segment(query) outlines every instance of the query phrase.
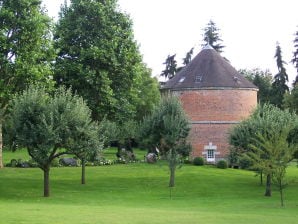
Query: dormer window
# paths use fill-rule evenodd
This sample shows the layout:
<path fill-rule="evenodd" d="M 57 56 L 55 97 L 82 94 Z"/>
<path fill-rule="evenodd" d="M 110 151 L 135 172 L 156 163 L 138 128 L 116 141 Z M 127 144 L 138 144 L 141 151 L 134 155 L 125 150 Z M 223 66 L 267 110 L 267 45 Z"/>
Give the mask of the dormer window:
<path fill-rule="evenodd" d="M 195 79 L 195 83 L 201 83 L 202 81 L 202 75 L 196 75 Z"/>
<path fill-rule="evenodd" d="M 185 77 L 181 77 L 183 78 L 180 78 L 179 83 L 182 83 L 185 79 Z"/>

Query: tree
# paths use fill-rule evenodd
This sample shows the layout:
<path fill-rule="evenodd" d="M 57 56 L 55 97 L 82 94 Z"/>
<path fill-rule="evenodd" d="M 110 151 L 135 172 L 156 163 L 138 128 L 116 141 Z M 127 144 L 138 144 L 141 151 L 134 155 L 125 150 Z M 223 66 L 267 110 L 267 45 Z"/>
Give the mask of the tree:
<path fill-rule="evenodd" d="M 259 69 L 245 70 L 247 69 L 242 69 L 238 71 L 241 74 L 246 78 L 252 82 L 253 84 L 257 86 L 259 90 L 258 93 L 258 102 L 261 104 L 267 103 L 271 103 L 272 97 L 272 82 L 273 82 L 272 78 L 272 74 L 267 70 L 264 71 Z"/>
<path fill-rule="evenodd" d="M 186 116 L 178 99 L 173 97 L 167 97 L 162 99 L 162 100 L 158 107 L 154 110 L 152 114 L 144 118 L 139 131 L 140 135 L 139 137 L 147 148 L 151 149 L 156 147 L 159 148 L 160 152 L 162 156 L 167 158 L 170 171 L 170 176 L 169 187 L 174 187 L 175 183 L 175 171 L 179 161 L 179 157 L 181 156 L 187 145 L 186 140 L 190 129 L 189 122 Z"/>
<path fill-rule="evenodd" d="M 214 23 L 211 19 L 203 30 L 204 32 L 203 36 L 203 40 L 204 44 L 202 46 L 210 45 L 212 47 L 218 52 L 220 53 L 223 52 L 223 49 L 225 46 L 221 44 L 222 40 L 219 33 L 220 29 L 217 28 L 215 22 Z"/>
<path fill-rule="evenodd" d="M 298 114 L 298 85 L 295 85 L 293 89 L 289 92 L 285 92 L 287 93 L 284 95 L 283 105 L 283 108 L 286 108 L 295 113 Z"/>
<path fill-rule="evenodd" d="M 166 68 L 162 71 L 161 76 L 165 76 L 163 77 L 168 78 L 170 79 L 174 77 L 177 72 L 177 61 L 175 59 L 176 54 L 172 55 L 168 55 L 167 59 L 166 60 L 163 64 L 165 64 Z"/>
<path fill-rule="evenodd" d="M 249 119 L 243 121 L 232 130 L 229 139 L 232 146 L 239 151 L 256 159 L 252 159 L 253 165 L 251 166 L 264 173 L 267 177 L 265 196 L 271 196 L 271 188 L 272 174 L 275 172 L 272 168 L 272 161 L 277 162 L 276 158 L 275 151 L 280 150 L 286 150 L 292 147 L 293 143 L 297 148 L 297 144 L 294 140 L 298 136 L 291 136 L 290 133 L 298 127 L 298 119 L 296 115 L 287 111 L 284 111 L 272 105 L 266 104 L 259 106 L 250 117 Z M 274 149 L 267 147 L 266 143 L 277 148 Z M 285 147 L 286 143 L 287 141 L 287 147 Z"/>
<path fill-rule="evenodd" d="M 293 86 L 294 86 L 298 84 L 298 30 L 295 34 L 295 38 L 293 42 L 294 42 L 294 46 L 295 50 L 293 53 L 293 57 L 292 62 L 296 68 L 297 70 L 297 75 L 295 81 L 294 80 Z"/>
<path fill-rule="evenodd" d="M 63 5 L 60 13 L 60 17 L 54 32 L 55 47 L 58 51 L 58 56 L 55 65 L 55 79 L 59 85 L 72 86 L 73 91 L 82 96 L 87 102 L 92 111 L 93 119 L 100 120 L 104 117 L 111 120 L 131 119 L 135 116 L 136 110 L 131 94 L 134 82 L 140 72 L 141 56 L 133 36 L 132 23 L 128 16 L 117 9 L 117 0 L 98 0 L 94 1 L 84 0 L 72 0 L 70 6 Z"/>
<path fill-rule="evenodd" d="M 292 124 L 281 129 L 273 129 L 267 130 L 266 134 L 261 132 L 257 133 L 257 137 L 250 146 L 251 151 L 246 154 L 253 162 L 253 167 L 264 171 L 265 174 L 267 174 L 267 179 L 273 178 L 278 187 L 280 195 L 281 206 L 284 206 L 284 201 L 283 190 L 286 186 L 285 179 L 286 168 L 287 168 L 289 162 L 293 159 L 293 155 L 297 146 L 294 142 L 288 142 L 288 138 L 291 130 L 295 127 L 295 123 Z M 267 196 L 271 196 L 271 188 L 269 192 L 269 189 L 267 185 L 268 190 L 265 195 Z M 271 184 L 267 180 L 267 184 Z"/>
<path fill-rule="evenodd" d="M 272 100 L 271 102 L 275 105 L 280 108 L 282 108 L 283 98 L 284 98 L 284 94 L 289 91 L 289 89 L 286 83 L 288 82 L 288 76 L 286 72 L 286 70 L 284 66 L 285 62 L 282 59 L 282 54 L 280 45 L 277 43 L 276 51 L 275 56 L 277 64 L 278 69 L 278 73 L 274 76 L 274 80 L 272 84 Z"/>
<path fill-rule="evenodd" d="M 0 131 L 0 169 L 2 166 L 2 127 L 4 120 L 4 116 L 7 115 L 7 105 L 13 94 L 23 90 L 31 83 L 36 82 L 51 84 L 51 67 L 50 63 L 53 58 L 53 52 L 51 44 L 51 36 L 50 32 L 51 28 L 51 23 L 50 19 L 45 13 L 41 7 L 41 0 L 0 0 L 0 55 L 1 53 L 0 62 Z"/>
<path fill-rule="evenodd" d="M 189 64 L 191 62 L 194 48 L 191 48 L 189 52 L 188 51 L 186 55 L 184 59 L 183 57 L 183 65 L 185 66 Z"/>
<path fill-rule="evenodd" d="M 45 88 L 37 87 L 31 87 L 13 100 L 13 108 L 12 117 L 17 144 L 22 147 L 27 148 L 28 153 L 37 164 L 44 174 L 44 196 L 49 198 L 50 194 L 49 175 L 51 162 L 60 156 L 66 154 L 75 153 L 79 155 L 79 151 L 82 151 L 86 149 L 91 150 L 90 147 L 93 146 L 92 150 L 97 150 L 100 145 L 88 143 L 94 140 L 89 133 L 91 127 L 95 127 L 95 124 L 91 122 L 90 117 L 91 113 L 86 104 L 80 97 L 72 95 L 70 90 L 59 89 L 53 93 L 53 97 L 46 92 Z M 88 119 L 85 122 L 84 118 Z"/>

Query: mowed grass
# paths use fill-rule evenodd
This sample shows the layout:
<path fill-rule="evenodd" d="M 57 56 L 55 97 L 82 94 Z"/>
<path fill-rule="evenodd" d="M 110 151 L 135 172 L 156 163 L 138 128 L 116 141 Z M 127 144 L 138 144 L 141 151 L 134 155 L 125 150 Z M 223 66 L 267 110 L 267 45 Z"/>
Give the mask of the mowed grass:
<path fill-rule="evenodd" d="M 280 208 L 278 192 L 274 189 L 272 198 L 263 197 L 264 186 L 260 186 L 257 178 L 253 172 L 231 169 L 222 170 L 211 166 L 198 167 L 190 165 L 185 165 L 176 172 L 176 186 L 173 190 L 171 199 L 168 184 L 168 167 L 164 164 L 153 164 L 139 163 L 135 164 L 122 164 L 109 166 L 87 167 L 87 185 L 80 185 L 80 167 L 74 168 L 51 168 L 51 198 L 42 198 L 43 188 L 43 175 L 40 169 L 36 168 L 23 169 L 19 168 L 5 168 L 0 170 L 0 223 L 22 223 L 26 224 L 45 223 L 79 224 L 106 223 L 152 224 L 163 223 L 246 223 L 298 223 L 298 168 L 294 165 L 289 168 L 287 174 L 290 180 L 290 184 L 285 191 L 286 207 Z"/>

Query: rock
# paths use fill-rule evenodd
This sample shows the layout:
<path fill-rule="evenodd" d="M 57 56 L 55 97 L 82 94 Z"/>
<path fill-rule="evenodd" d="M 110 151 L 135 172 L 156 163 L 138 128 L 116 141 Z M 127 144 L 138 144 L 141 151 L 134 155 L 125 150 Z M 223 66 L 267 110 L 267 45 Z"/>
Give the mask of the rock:
<path fill-rule="evenodd" d="M 149 163 L 155 163 L 157 160 L 157 155 L 154 153 L 148 153 L 146 157 L 146 161 Z"/>
<path fill-rule="evenodd" d="M 59 161 L 59 163 L 63 166 L 77 166 L 77 160 L 73 158 L 61 158 Z"/>

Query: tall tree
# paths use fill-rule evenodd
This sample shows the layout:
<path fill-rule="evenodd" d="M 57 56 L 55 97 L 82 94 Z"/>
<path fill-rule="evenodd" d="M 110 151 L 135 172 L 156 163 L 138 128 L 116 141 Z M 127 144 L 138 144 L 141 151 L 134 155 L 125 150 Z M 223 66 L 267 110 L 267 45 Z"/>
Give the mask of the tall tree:
<path fill-rule="evenodd" d="M 82 98 L 71 94 L 71 91 L 61 88 L 56 91 L 53 96 L 49 95 L 44 88 L 37 88 L 33 86 L 15 98 L 13 102 L 12 119 L 18 145 L 27 149 L 28 153 L 37 164 L 44 174 L 44 197 L 50 196 L 50 182 L 49 184 L 50 165 L 52 161 L 62 155 L 74 153 L 82 158 L 80 153 L 95 151 L 101 146 L 98 142 L 93 130 L 96 130 L 96 124 L 91 121 L 91 112 Z"/>
<path fill-rule="evenodd" d="M 165 69 L 162 71 L 161 76 L 165 76 L 163 77 L 168 78 L 170 79 L 174 77 L 177 72 L 177 61 L 175 59 L 176 54 L 172 55 L 168 55 L 168 56 L 166 60 L 163 64 L 165 64 Z"/>
<path fill-rule="evenodd" d="M 278 69 L 278 73 L 274 76 L 274 80 L 272 84 L 272 100 L 271 102 L 278 107 L 281 108 L 283 103 L 284 94 L 289 91 L 289 89 L 287 85 L 288 80 L 288 76 L 286 72 L 286 70 L 284 66 L 285 62 L 282 59 L 282 53 L 280 45 L 277 43 L 275 56 Z"/>
<path fill-rule="evenodd" d="M 55 45 L 58 52 L 58 56 L 55 66 L 55 78 L 60 85 L 72 86 L 72 90 L 85 98 L 92 111 L 93 119 L 101 120 L 105 115 L 110 120 L 129 119 L 135 116 L 135 106 L 132 102 L 131 90 L 141 62 L 141 57 L 136 43 L 133 36 L 132 23 L 128 16 L 118 10 L 116 0 L 72 0 L 69 6 L 64 5 L 61 10 L 60 14 L 60 18 L 57 24 L 54 35 Z"/>
<path fill-rule="evenodd" d="M 185 58 L 183 58 L 183 65 L 185 66 L 189 64 L 191 62 L 194 48 L 191 48 L 190 51 L 187 52 Z"/>
<path fill-rule="evenodd" d="M 215 23 L 211 19 L 203 30 L 204 32 L 203 36 L 203 40 L 204 44 L 201 46 L 209 45 L 215 49 L 216 51 L 220 53 L 223 52 L 223 48 L 226 47 L 221 43 L 222 41 L 220 33 L 219 34 L 220 29 L 218 29 Z"/>
<path fill-rule="evenodd" d="M 140 132 L 140 138 L 144 144 L 150 149 L 156 147 L 160 149 L 161 155 L 167 158 L 170 171 L 170 176 L 169 187 L 174 187 L 175 183 L 175 171 L 179 161 L 179 157 L 183 154 L 186 147 L 186 139 L 188 135 L 190 129 L 189 122 L 186 116 L 178 99 L 174 97 L 169 97 L 167 98 L 163 98 L 158 107 L 154 110 L 152 114 L 146 117 L 145 118 L 141 125 Z"/>
<path fill-rule="evenodd" d="M 271 103 L 272 97 L 272 81 L 273 83 L 272 75 L 268 70 L 262 71 L 264 70 L 256 69 L 249 70 L 243 69 L 239 70 L 238 72 L 241 74 L 246 78 L 249 80 L 259 88 L 258 94 L 257 99 L 258 97 L 258 102 L 261 104 L 267 103 Z"/>
<path fill-rule="evenodd" d="M 0 167 L 2 167 L 2 124 L 7 111 L 8 102 L 12 97 L 12 95 L 25 89 L 32 82 L 51 83 L 52 77 L 50 62 L 52 61 L 54 52 L 51 45 L 51 21 L 42 8 L 41 7 L 41 0 L 0 0 L 0 7 L 0 65 L 0 137 Z"/>
<path fill-rule="evenodd" d="M 292 62 L 296 68 L 297 72 L 297 75 L 295 80 L 294 81 L 293 86 L 297 85 L 298 83 L 298 30 L 295 34 L 295 38 L 293 42 L 294 42 L 294 46 L 295 50 L 293 53 L 293 57 Z"/>

